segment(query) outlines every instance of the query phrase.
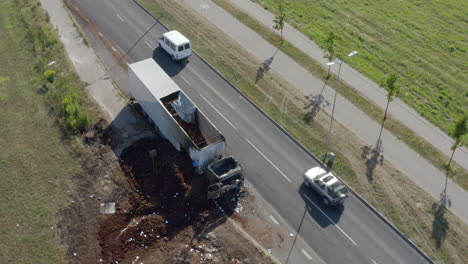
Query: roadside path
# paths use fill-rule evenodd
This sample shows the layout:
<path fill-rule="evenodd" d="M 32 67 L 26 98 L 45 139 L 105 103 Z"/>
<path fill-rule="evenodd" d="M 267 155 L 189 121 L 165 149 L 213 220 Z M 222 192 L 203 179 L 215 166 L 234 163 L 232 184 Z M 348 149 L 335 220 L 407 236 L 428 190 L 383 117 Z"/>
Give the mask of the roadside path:
<path fill-rule="evenodd" d="M 269 59 L 275 54 L 270 68 L 277 72 L 308 96 L 320 94 L 323 82 L 311 74 L 293 60 L 280 51 L 276 53 L 277 49 L 224 10 L 209 0 L 183 0 L 189 5 L 214 24 L 223 26 L 219 28 L 235 40 L 252 54 L 262 61 Z M 384 129 L 382 137 L 383 141 L 384 157 L 438 201 L 443 196 L 445 182 L 445 174 L 427 161 L 401 141 Z M 337 95 L 337 106 L 335 110 L 335 118 L 367 144 L 375 146 L 381 125 L 374 121 L 345 98 Z M 449 210 L 456 215 L 468 225 L 468 208 L 465 203 L 468 199 L 468 193 L 449 178 L 447 192 L 449 203 Z M 335 90 L 327 86 L 323 93 L 325 100 L 329 105 L 325 103 L 321 107 L 330 114 Z M 457 151 L 455 155 L 458 160 L 459 164 L 464 164 L 464 168 L 468 167 L 468 155 L 463 160 L 464 151 Z M 341 76 L 354 76 L 350 71 L 349 67 L 345 66 Z M 390 104 L 390 111 L 402 103 L 397 100 L 397 104 Z M 287 29 L 283 32 L 285 37 L 289 40 L 290 31 Z M 236 0 L 235 3 L 244 3 L 249 0 Z M 255 6 L 247 6 L 246 10 L 254 10 Z M 447 150 L 451 143 L 447 140 Z M 302 43 L 301 47 L 309 45 Z M 321 57 L 323 53 L 315 55 Z M 376 87 L 370 86 L 374 91 Z M 364 82 L 361 78 L 359 82 Z"/>

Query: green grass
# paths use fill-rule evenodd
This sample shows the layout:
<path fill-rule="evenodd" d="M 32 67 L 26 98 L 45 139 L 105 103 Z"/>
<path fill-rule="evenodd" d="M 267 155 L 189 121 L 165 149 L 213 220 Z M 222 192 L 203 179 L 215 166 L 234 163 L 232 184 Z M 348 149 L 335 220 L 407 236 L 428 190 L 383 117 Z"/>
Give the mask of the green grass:
<path fill-rule="evenodd" d="M 345 54 L 352 50 L 358 50 L 360 55 L 347 62 L 371 79 L 378 83 L 389 73 L 396 72 L 404 89 L 401 98 L 426 118 L 447 132 L 452 126 L 457 117 L 468 112 L 468 76 L 466 71 L 468 58 L 467 48 L 468 36 L 466 16 L 468 2 L 455 0 L 439 1 L 420 1 L 386 0 L 368 1 L 355 0 L 341 1 L 337 0 L 320 1 L 288 0 L 289 5 L 286 11 L 289 22 L 320 45 L 331 30 L 338 37 L 337 48 L 338 53 Z M 275 12 L 274 0 L 255 0 Z"/>
<path fill-rule="evenodd" d="M 448 161 L 448 157 L 407 127 L 390 115 L 388 115 L 385 128 L 398 138 L 403 141 L 415 151 L 439 169 L 444 170 Z M 212 0 L 218 5 L 224 9 L 248 27 L 256 32 L 266 40 L 272 44 L 277 46 L 280 42 L 280 36 L 262 23 L 248 15 L 248 14 L 227 0 Z M 340 82 L 341 88 L 340 93 L 374 120 L 380 123 L 384 113 L 382 108 L 370 101 L 358 91 L 344 82 Z M 311 73 L 324 81 L 326 81 L 327 69 L 292 44 L 285 40 L 280 48 L 283 52 L 300 64 Z M 468 172 L 454 162 L 453 171 L 453 178 L 463 189 L 468 190 Z M 336 87 L 336 80 L 326 82 L 332 87 Z M 332 79 L 337 77 L 333 75 Z"/>
<path fill-rule="evenodd" d="M 52 26 L 48 22 L 48 17 L 35 0 L 5 0 L 0 2 L 0 77 L 0 169 L 0 263 L 66 263 L 58 231 L 54 226 L 58 220 L 57 211 L 67 200 L 71 176 L 80 171 L 79 158 L 71 147 L 70 134 L 62 124 L 60 116 L 61 98 L 73 91 L 82 93 L 82 85 L 73 70 Z M 56 83 L 49 85 L 42 74 L 47 68 L 57 71 Z M 58 62 L 51 67 L 45 66 L 53 60 Z"/>
<path fill-rule="evenodd" d="M 303 120 L 305 112 L 302 106 L 306 103 L 301 93 L 274 72 L 268 72 L 256 83 L 256 72 L 260 62 L 239 46 L 236 41 L 230 38 L 214 25 L 210 24 L 204 20 L 191 9 L 182 0 L 176 0 L 165 3 L 165 15 L 162 20 L 169 28 L 178 30 L 191 39 L 194 49 L 229 80 L 316 155 L 320 158 L 325 152 L 325 146 L 329 116 L 321 112 L 307 125 Z M 462 263 L 468 256 L 464 249 L 468 244 L 468 237 L 457 235 L 466 233 L 468 227 L 448 212 L 446 216 L 449 226 L 445 240 L 440 249 L 434 246 L 435 240 L 431 235 L 432 230 L 437 230 L 433 224 L 434 215 L 430 208 L 436 201 L 387 162 L 384 162 L 383 167 L 377 167 L 374 182 L 369 182 L 365 175 L 366 168 L 361 155 L 363 145 L 358 139 L 347 131 L 340 124 L 336 124 L 334 128 L 332 150 L 338 155 L 334 168 L 341 177 L 391 221 L 411 239 L 434 259 L 439 263 Z M 138 0 L 156 16 L 160 14 L 160 3 L 155 0 Z M 418 208 L 416 202 L 421 204 Z M 428 226 L 432 227 L 430 231 Z"/>

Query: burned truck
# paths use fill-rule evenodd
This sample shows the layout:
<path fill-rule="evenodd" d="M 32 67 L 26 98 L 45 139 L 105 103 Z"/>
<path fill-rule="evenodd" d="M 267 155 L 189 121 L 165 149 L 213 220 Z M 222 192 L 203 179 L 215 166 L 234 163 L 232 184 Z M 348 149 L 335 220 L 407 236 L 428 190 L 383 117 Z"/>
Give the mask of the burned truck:
<path fill-rule="evenodd" d="M 220 160 L 216 161 L 208 166 L 206 174 L 208 181 L 207 199 L 216 199 L 222 196 L 232 190 L 237 190 L 242 187 L 243 181 L 243 176 L 242 174 L 243 170 L 242 165 L 237 162 L 233 157 L 227 157 Z"/>
<path fill-rule="evenodd" d="M 218 160 L 225 162 L 230 162 L 230 159 L 221 159 L 225 154 L 226 142 L 224 137 L 211 122 L 179 87 L 154 60 L 150 58 L 129 65 L 128 72 L 130 93 L 141 108 L 143 114 L 148 121 L 160 135 L 170 141 L 173 146 L 179 151 L 186 151 L 192 160 L 198 174 L 203 174 L 212 163 Z"/>

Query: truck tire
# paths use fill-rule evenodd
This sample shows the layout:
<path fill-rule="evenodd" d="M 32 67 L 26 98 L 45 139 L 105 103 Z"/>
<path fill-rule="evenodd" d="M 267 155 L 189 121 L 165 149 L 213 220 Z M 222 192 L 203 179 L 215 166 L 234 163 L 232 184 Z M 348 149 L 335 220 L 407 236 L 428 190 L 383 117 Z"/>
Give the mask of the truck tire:
<path fill-rule="evenodd" d="M 308 180 L 305 180 L 304 183 L 305 186 L 309 188 L 310 186 L 310 184 Z"/>

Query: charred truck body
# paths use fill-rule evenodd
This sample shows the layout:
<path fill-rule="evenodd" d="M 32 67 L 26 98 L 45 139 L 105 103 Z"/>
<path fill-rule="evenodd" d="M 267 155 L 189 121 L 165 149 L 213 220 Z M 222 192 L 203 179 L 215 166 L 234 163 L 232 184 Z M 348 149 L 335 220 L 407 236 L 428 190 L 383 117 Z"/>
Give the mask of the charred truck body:
<path fill-rule="evenodd" d="M 173 146 L 179 151 L 185 150 L 194 162 L 197 173 L 201 174 L 205 172 L 210 164 L 223 157 L 225 153 L 226 144 L 223 136 L 211 122 L 182 91 L 178 86 L 152 58 L 150 58 L 129 65 L 128 72 L 130 93 L 136 101 L 141 106 L 143 114 L 148 121 L 158 132 L 163 137 L 170 141 Z M 217 162 L 223 163 L 225 158 Z"/>

